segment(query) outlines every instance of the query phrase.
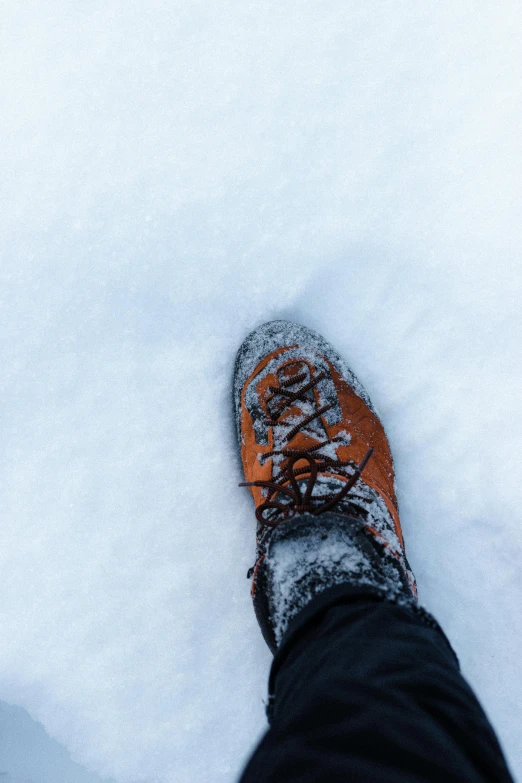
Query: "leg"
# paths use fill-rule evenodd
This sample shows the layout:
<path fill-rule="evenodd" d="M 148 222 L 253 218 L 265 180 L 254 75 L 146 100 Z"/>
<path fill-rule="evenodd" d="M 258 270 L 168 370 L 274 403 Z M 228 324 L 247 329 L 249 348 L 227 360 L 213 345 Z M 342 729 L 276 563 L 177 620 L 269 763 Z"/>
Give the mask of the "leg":
<path fill-rule="evenodd" d="M 376 783 L 469 781 L 473 783 L 511 780 L 494 733 L 474 695 L 461 676 L 456 658 L 440 627 L 418 603 L 416 581 L 407 558 L 395 490 L 393 462 L 385 431 L 364 388 L 332 347 L 321 336 L 295 323 L 276 321 L 261 326 L 246 339 L 237 355 L 234 385 L 235 418 L 245 478 L 257 508 L 256 562 L 251 571 L 253 605 L 264 637 L 275 656 L 270 680 L 268 713 L 271 727 L 244 773 L 242 783 L 308 783 L 354 781 Z"/>
<path fill-rule="evenodd" d="M 512 781 L 497 740 L 479 703 L 459 672 L 458 662 L 445 636 L 427 613 L 415 611 L 344 586 L 336 586 L 320 594 L 293 620 L 275 657 L 270 678 L 270 728 L 245 771 L 240 783 L 288 782 L 303 783 L 358 781 L 393 783 L 438 781 L 482 783 Z"/>

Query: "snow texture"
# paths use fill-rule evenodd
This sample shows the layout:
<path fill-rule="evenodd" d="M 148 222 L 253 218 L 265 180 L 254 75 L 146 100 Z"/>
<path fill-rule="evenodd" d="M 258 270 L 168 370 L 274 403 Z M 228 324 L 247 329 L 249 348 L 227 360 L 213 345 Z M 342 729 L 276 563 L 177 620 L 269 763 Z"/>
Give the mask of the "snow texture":
<path fill-rule="evenodd" d="M 62 745 L 51 739 L 40 724 L 31 719 L 23 708 L 0 703 L 0 780 L 4 783 L 74 783 L 115 783 L 115 781 L 100 777 L 71 760 L 70 755 Z"/>
<path fill-rule="evenodd" d="M 120 783 L 233 783 L 266 725 L 263 710 L 270 656 L 255 622 L 245 573 L 253 561 L 255 523 L 249 490 L 237 488 L 241 475 L 230 402 L 235 353 L 249 331 L 266 321 L 282 317 L 311 327 L 328 339 L 366 387 L 384 423 L 394 456 L 403 530 L 421 601 L 440 621 L 499 734 L 516 777 L 522 778 L 521 715 L 522 577 L 522 460 L 520 86 L 522 7 L 518 1 L 460 0 L 251 3 L 202 0 L 68 3 L 36 0 L 3 4 L 0 34 L 1 67 L 0 220 L 0 404 L 2 447 L 0 462 L 0 698 L 24 708 L 83 765 Z"/>

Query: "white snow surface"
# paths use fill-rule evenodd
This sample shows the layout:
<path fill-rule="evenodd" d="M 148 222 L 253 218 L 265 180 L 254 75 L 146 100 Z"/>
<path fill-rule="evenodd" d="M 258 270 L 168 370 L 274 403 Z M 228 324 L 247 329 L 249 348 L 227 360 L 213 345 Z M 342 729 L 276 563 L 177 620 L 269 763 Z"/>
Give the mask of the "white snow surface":
<path fill-rule="evenodd" d="M 403 528 L 422 603 L 439 619 L 460 656 L 463 671 L 490 714 L 516 777 L 522 778 L 520 654 L 522 642 L 522 460 L 520 88 L 522 6 L 518 1 L 404 0 L 213 2 L 209 0 L 96 0 L 86 3 L 34 0 L 3 4 L 1 29 L 0 406 L 2 445 L 0 460 L 0 698 L 25 708 L 82 764 L 121 783 L 233 783 L 266 725 L 263 708 L 270 656 L 256 625 L 245 575 L 255 553 L 252 500 L 240 481 L 230 393 L 235 352 L 250 329 L 275 317 L 306 324 L 328 338 L 365 385 L 387 429 L 395 459 Z"/>

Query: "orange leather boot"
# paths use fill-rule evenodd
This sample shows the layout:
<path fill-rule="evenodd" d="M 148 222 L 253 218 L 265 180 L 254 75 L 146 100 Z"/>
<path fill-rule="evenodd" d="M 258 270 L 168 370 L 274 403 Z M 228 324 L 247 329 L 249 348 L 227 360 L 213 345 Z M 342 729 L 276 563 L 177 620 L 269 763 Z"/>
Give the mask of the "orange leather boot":
<path fill-rule="evenodd" d="M 286 321 L 273 321 L 260 326 L 246 338 L 237 355 L 234 382 L 234 410 L 245 480 L 255 502 L 257 523 L 256 562 L 249 572 L 256 615 L 267 643 L 275 651 L 291 620 L 315 594 L 335 585 L 349 584 L 398 602 L 415 603 L 417 594 L 414 576 L 407 562 L 395 491 L 393 463 L 384 429 L 363 386 L 326 340 L 306 327 Z"/>

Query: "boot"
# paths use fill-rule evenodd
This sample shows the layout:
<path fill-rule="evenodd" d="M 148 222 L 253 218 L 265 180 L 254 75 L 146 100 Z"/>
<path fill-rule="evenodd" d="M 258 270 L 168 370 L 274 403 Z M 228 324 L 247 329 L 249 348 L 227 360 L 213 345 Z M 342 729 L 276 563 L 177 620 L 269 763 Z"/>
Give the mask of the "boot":
<path fill-rule="evenodd" d="M 255 564 L 249 571 L 255 612 L 266 642 L 274 653 L 293 618 L 318 594 L 335 585 L 346 584 L 400 604 L 416 605 L 417 597 L 416 581 L 407 561 L 396 498 L 393 463 L 384 429 L 364 388 L 328 342 L 311 329 L 282 320 L 266 323 L 247 336 L 236 357 L 234 384 L 234 411 L 245 481 L 254 499 L 257 523 Z"/>

